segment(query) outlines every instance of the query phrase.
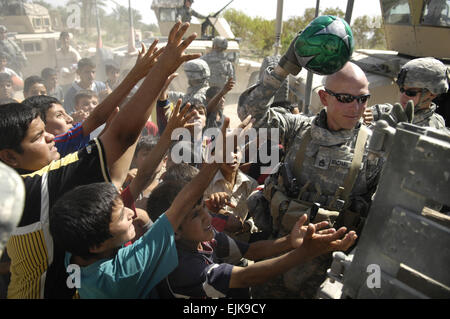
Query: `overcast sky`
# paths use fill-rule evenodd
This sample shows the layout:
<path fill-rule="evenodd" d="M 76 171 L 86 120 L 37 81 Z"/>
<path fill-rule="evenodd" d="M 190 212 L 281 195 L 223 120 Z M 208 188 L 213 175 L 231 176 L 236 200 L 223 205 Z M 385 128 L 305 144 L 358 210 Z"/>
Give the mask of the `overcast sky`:
<path fill-rule="evenodd" d="M 258 16 L 267 19 L 276 19 L 277 0 L 235 0 L 227 7 L 244 11 L 248 15 L 252 17 Z M 283 19 L 285 20 L 292 16 L 298 16 L 302 14 L 306 8 L 315 8 L 317 0 L 284 0 L 283 15 Z M 381 15 L 379 0 L 355 0 L 352 19 L 365 14 L 372 16 L 377 16 Z M 206 15 L 219 10 L 227 4 L 230 0 L 194 0 L 193 8 L 200 13 Z M 154 13 L 150 7 L 153 0 L 131 0 L 131 6 L 140 12 L 143 18 L 145 23 L 153 23 L 158 24 Z M 320 0 L 320 8 L 323 9 L 329 7 L 338 7 L 345 12 L 347 4 L 347 0 Z M 105 0 L 109 7 L 108 13 L 115 6 L 115 2 L 128 7 L 128 0 Z M 53 5 L 61 5 L 67 3 L 67 0 L 44 0 Z"/>

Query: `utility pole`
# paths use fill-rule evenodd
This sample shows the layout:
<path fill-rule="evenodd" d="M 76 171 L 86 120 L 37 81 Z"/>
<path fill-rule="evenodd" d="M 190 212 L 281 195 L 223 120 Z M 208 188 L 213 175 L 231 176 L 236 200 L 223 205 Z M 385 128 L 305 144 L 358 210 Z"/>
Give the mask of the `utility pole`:
<path fill-rule="evenodd" d="M 128 53 L 131 54 L 136 52 L 137 51 L 135 45 L 135 34 L 133 18 L 132 13 L 131 0 L 128 0 L 129 6 L 128 10 L 129 12 L 129 34 L 128 49 Z"/>
<path fill-rule="evenodd" d="M 281 41 L 282 25 L 283 5 L 283 0 L 277 0 L 277 7 L 276 26 L 275 43 L 274 48 L 275 46 L 275 56 L 277 56 L 281 47 Z"/>
<path fill-rule="evenodd" d="M 307 74 L 307 78 L 305 92 L 305 103 L 303 111 L 306 114 L 310 113 L 309 112 L 309 107 L 311 99 L 311 94 L 313 77 L 313 73 L 310 71 L 308 71 Z M 316 7 L 315 14 L 315 18 L 317 18 L 319 14 L 320 0 L 316 0 Z"/>

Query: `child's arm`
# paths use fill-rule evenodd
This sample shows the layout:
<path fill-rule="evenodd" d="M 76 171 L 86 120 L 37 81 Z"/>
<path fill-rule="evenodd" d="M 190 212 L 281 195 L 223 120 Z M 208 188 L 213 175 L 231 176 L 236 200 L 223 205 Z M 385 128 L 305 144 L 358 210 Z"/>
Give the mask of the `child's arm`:
<path fill-rule="evenodd" d="M 302 226 L 308 217 L 304 215 L 296 225 L 300 224 L 298 231 L 298 238 L 296 233 L 294 239 L 290 237 L 290 244 L 297 248 L 281 256 L 257 262 L 244 268 L 235 266 L 233 267 L 230 280 L 229 288 L 242 288 L 263 283 L 275 276 L 284 272 L 297 265 L 308 261 L 318 256 L 332 251 L 341 250 L 345 251 L 353 245 L 356 239 L 356 233 L 352 231 L 345 234 L 347 228 L 343 227 L 336 231 L 333 229 L 329 229 L 317 232 L 316 231 L 315 225 Z M 289 244 L 283 241 L 279 243 L 281 246 Z M 345 237 L 341 239 L 344 233 Z"/>
<path fill-rule="evenodd" d="M 235 84 L 235 82 L 232 77 L 230 77 L 222 89 L 222 90 L 217 93 L 210 101 L 207 106 L 207 112 L 210 113 L 217 112 L 217 106 L 219 102 L 228 92 L 232 90 Z"/>
<path fill-rule="evenodd" d="M 144 81 L 138 90 L 130 100 L 116 116 L 108 129 L 99 139 L 101 140 L 105 150 L 107 163 L 109 167 L 134 143 L 139 136 L 152 111 L 152 106 L 155 102 L 168 77 L 184 62 L 197 58 L 200 54 L 184 54 L 184 51 L 197 35 L 190 35 L 186 40 L 182 41 L 183 36 L 190 24 L 178 22 L 174 26 L 170 32 L 167 44 L 163 52 L 159 57 L 157 62 L 150 70 Z M 151 55 L 158 56 L 158 50 Z M 154 48 L 148 49 L 154 51 Z"/>
<path fill-rule="evenodd" d="M 115 108 L 120 105 L 120 104 L 133 88 L 142 78 L 144 78 L 155 63 L 156 56 L 154 54 L 152 49 L 156 47 L 157 41 L 156 39 L 145 54 L 145 46 L 142 44 L 142 51 L 140 51 L 135 65 L 115 90 L 108 94 L 104 100 L 94 109 L 83 123 L 83 133 L 85 137 L 97 128 L 106 122 L 108 118 Z"/>
<path fill-rule="evenodd" d="M 179 100 L 163 134 L 155 147 L 145 161 L 142 162 L 146 163 L 142 167 L 138 167 L 137 175 L 132 181 L 129 187 L 130 192 L 135 200 L 139 195 L 149 184 L 152 180 L 152 176 L 160 164 L 170 145 L 171 141 L 171 134 L 176 128 L 183 127 L 186 122 L 194 115 L 194 113 L 186 114 L 190 107 L 185 107 L 180 113 L 181 100 Z"/>

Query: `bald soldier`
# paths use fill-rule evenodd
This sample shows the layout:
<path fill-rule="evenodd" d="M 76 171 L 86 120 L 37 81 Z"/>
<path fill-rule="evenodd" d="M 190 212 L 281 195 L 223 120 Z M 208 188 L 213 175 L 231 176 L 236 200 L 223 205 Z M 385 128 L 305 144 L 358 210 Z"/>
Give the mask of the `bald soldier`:
<path fill-rule="evenodd" d="M 444 118 L 440 115 L 436 113 L 437 105 L 432 101 L 439 96 L 447 92 L 449 88 L 449 83 L 450 73 L 447 67 L 440 61 L 431 57 L 413 59 L 402 66 L 397 78 L 397 84 L 399 88 L 399 102 L 404 109 L 410 99 L 414 104 L 414 117 L 412 123 L 422 127 L 430 127 L 441 130 L 445 130 L 446 124 Z M 369 108 L 365 115 L 365 122 L 369 123 L 374 120 L 378 120 L 382 114 L 390 113 L 394 107 L 390 104 L 378 104 Z"/>
<path fill-rule="evenodd" d="M 286 155 L 278 170 L 266 179 L 264 190 L 250 196 L 248 202 L 249 210 L 253 215 L 258 228 L 263 229 L 275 237 L 285 234 L 288 228 L 300 213 L 306 212 L 310 214 L 310 222 L 323 219 L 334 222 L 334 227 L 345 226 L 360 233 L 370 206 L 371 198 L 375 191 L 382 166 L 382 160 L 368 160 L 366 147 L 369 134 L 361 119 L 370 97 L 367 78 L 362 70 L 355 64 L 348 62 L 340 71 L 326 77 L 324 89 L 319 91 L 319 97 L 324 107 L 317 115 L 310 117 L 300 114 L 281 113 L 268 106 L 269 102 L 289 73 L 296 75 L 301 69 L 291 47 L 274 68 L 268 67 L 261 81 L 246 90 L 239 99 L 238 110 L 239 117 L 243 119 L 249 114 L 256 119 L 254 127 L 279 128 L 280 142 L 285 147 Z M 284 275 L 284 286 L 290 289 L 286 295 L 277 295 L 276 297 L 289 297 L 314 298 L 318 287 L 325 277 L 327 269 L 332 261 L 329 254 L 302 267 L 298 267 Z"/>

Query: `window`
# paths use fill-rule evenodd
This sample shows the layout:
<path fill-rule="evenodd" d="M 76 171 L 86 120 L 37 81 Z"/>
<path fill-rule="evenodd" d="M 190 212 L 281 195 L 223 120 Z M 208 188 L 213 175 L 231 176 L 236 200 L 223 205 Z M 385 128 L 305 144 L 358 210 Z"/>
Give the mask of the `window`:
<path fill-rule="evenodd" d="M 163 22 L 169 22 L 176 21 L 176 9 L 172 8 L 161 8 L 160 11 L 160 21 Z"/>
<path fill-rule="evenodd" d="M 37 18 L 34 18 L 33 21 L 34 26 L 36 27 L 40 27 L 42 23 L 41 19 Z"/>
<path fill-rule="evenodd" d="M 423 25 L 444 26 L 450 26 L 450 0 L 427 0 L 424 5 L 421 22 Z"/>
<path fill-rule="evenodd" d="M 40 42 L 24 42 L 23 46 L 24 48 L 25 53 L 29 53 L 42 52 L 42 46 Z"/>
<path fill-rule="evenodd" d="M 410 9 L 409 5 L 408 0 L 383 0 L 381 1 L 384 20 L 386 24 L 411 24 L 411 20 Z"/>

